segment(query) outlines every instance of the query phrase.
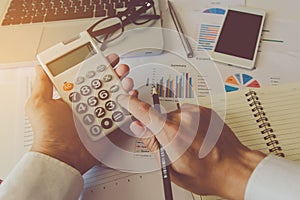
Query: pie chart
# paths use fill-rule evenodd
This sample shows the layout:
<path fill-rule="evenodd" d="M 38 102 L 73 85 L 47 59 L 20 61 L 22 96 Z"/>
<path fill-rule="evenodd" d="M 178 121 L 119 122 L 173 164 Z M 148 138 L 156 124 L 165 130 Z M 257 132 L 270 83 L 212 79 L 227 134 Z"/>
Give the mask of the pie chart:
<path fill-rule="evenodd" d="M 209 9 L 205 9 L 203 12 L 203 13 L 212 14 L 217 14 L 224 15 L 226 11 L 225 9 L 219 8 L 207 8 Z"/>
<path fill-rule="evenodd" d="M 226 79 L 225 84 L 225 91 L 227 92 L 231 92 L 236 91 L 243 88 L 260 88 L 260 85 L 258 81 L 251 76 L 247 74 L 241 73 L 236 73 L 238 74 L 231 75 Z"/>

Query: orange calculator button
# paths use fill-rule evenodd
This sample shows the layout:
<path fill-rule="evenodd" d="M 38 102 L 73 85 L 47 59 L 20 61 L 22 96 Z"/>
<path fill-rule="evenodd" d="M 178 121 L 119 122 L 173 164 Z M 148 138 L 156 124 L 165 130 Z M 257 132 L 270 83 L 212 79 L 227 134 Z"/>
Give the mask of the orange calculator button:
<path fill-rule="evenodd" d="M 68 91 L 72 90 L 74 85 L 74 84 L 69 82 L 65 82 L 63 86 L 63 90 Z"/>

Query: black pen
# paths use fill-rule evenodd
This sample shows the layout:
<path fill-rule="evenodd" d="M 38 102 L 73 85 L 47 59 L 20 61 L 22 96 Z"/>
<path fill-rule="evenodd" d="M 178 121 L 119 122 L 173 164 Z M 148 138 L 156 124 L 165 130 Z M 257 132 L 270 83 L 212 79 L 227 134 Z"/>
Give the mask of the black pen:
<path fill-rule="evenodd" d="M 170 1 L 168 1 L 168 4 L 171 16 L 174 23 L 177 31 L 179 35 L 184 48 L 186 52 L 188 58 L 192 58 L 193 56 L 193 51 L 191 46 L 187 38 L 185 37 L 183 29 L 177 16 L 173 6 L 172 5 Z"/>
<path fill-rule="evenodd" d="M 173 200 L 172 190 L 171 186 L 171 182 L 168 170 L 167 165 L 168 158 L 166 153 L 162 145 L 158 142 L 159 144 L 159 150 L 161 167 L 163 183 L 164 190 L 165 200 Z M 155 87 L 153 87 L 152 90 L 152 95 L 154 107 L 159 113 L 161 113 L 160 106 L 159 97 Z"/>

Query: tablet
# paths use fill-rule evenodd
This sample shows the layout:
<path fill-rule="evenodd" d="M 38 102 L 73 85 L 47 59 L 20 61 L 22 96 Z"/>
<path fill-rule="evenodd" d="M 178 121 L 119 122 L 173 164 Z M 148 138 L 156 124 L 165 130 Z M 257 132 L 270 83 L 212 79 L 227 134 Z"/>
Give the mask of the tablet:
<path fill-rule="evenodd" d="M 262 10 L 243 7 L 238 8 L 228 8 L 226 14 L 217 38 L 217 41 L 211 54 L 212 61 L 213 60 L 249 69 L 253 70 L 261 36 L 263 26 L 265 17 L 265 11 Z"/>

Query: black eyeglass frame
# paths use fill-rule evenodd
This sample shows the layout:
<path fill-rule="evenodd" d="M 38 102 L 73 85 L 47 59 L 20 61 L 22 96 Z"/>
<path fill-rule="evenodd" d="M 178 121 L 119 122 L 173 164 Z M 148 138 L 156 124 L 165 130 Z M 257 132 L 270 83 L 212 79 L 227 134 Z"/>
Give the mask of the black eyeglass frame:
<path fill-rule="evenodd" d="M 87 29 L 87 31 L 95 40 L 103 45 L 116 39 L 121 36 L 124 31 L 124 27 L 127 25 L 132 23 L 136 25 L 142 25 L 152 20 L 156 20 L 160 19 L 160 15 L 157 15 L 153 0 L 146 0 L 142 2 L 138 1 L 131 1 L 129 4 L 127 9 L 121 13 L 117 14 L 117 15 L 104 18 L 100 20 Z M 118 18 L 120 21 L 120 23 L 115 24 L 105 28 L 94 31 L 94 28 L 101 23 L 106 20 L 112 19 L 113 18 Z M 109 40 L 109 36 L 119 30 L 120 28 L 122 32 L 117 37 L 110 39 Z M 152 8 L 153 8 L 154 14 L 143 14 L 145 13 Z M 104 40 L 100 41 L 97 37 L 99 37 L 100 36 L 104 36 Z M 144 19 L 146 20 L 140 23 L 136 21 L 138 20 L 142 20 L 140 19 Z M 140 6 L 137 10 L 136 9 L 137 6 Z M 135 2 L 139 2 L 136 5 Z"/>

